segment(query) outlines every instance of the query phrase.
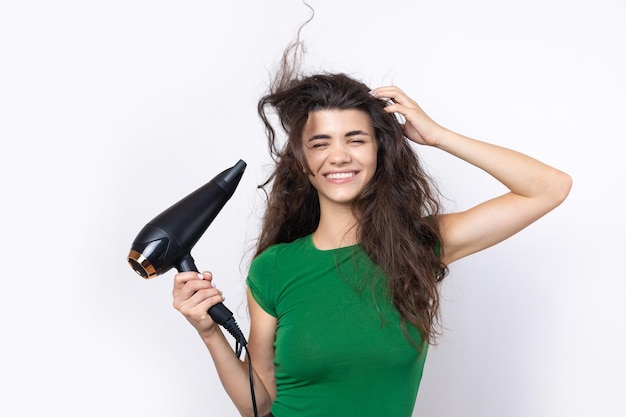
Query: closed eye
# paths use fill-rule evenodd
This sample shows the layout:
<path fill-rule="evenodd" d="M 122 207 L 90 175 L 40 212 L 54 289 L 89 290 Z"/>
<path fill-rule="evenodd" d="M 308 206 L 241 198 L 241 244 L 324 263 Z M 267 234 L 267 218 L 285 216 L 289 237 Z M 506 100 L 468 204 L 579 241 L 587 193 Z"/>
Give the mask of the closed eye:
<path fill-rule="evenodd" d="M 316 142 L 318 143 L 313 143 L 311 146 L 311 148 L 319 148 L 323 147 L 327 145 L 327 143 L 323 142 Z"/>
<path fill-rule="evenodd" d="M 345 136 L 349 141 L 351 143 L 358 143 L 356 144 L 366 143 L 370 137 L 370 136 L 367 132 L 360 130 L 355 130 L 346 133 Z"/>
<path fill-rule="evenodd" d="M 318 148 L 322 147 L 326 145 L 328 140 L 332 138 L 328 135 L 324 134 L 319 134 L 313 136 L 308 139 L 308 143 L 310 148 Z"/>

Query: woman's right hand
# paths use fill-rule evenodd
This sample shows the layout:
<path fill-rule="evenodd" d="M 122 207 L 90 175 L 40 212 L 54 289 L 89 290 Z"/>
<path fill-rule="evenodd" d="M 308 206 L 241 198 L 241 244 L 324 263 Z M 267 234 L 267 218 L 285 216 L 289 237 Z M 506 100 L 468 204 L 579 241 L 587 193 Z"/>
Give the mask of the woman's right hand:
<path fill-rule="evenodd" d="M 399 88 L 395 86 L 387 86 L 374 89 L 371 93 L 376 98 L 388 99 L 393 102 L 383 109 L 389 113 L 398 113 L 402 115 L 406 122 L 402 125 L 405 136 L 414 142 L 421 145 L 437 146 L 440 135 L 445 129 L 428 116 L 415 100 L 411 98 Z"/>
<path fill-rule="evenodd" d="M 174 278 L 173 297 L 173 307 L 182 313 L 185 317 L 201 335 L 207 335 L 215 331 L 217 325 L 213 320 L 208 313 L 208 309 L 214 305 L 224 301 L 224 298 L 221 291 L 215 287 L 212 281 L 212 274 L 209 272 L 204 272 L 200 274 L 196 272 L 181 272 L 176 274 Z"/>

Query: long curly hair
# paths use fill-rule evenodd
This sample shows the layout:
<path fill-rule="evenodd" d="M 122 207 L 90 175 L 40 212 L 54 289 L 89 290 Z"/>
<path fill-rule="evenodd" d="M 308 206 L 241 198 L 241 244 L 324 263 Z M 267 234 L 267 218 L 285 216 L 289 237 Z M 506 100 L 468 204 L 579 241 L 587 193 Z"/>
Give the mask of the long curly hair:
<path fill-rule="evenodd" d="M 298 56 L 301 46 L 297 40 L 284 51 L 280 68 L 272 80 L 269 93 L 258 101 L 258 113 L 265 127 L 269 150 L 275 165 L 267 180 L 258 187 L 266 191 L 267 203 L 255 256 L 274 244 L 289 242 L 315 232 L 320 219 L 319 196 L 309 180 L 309 171 L 304 154 L 302 132 L 310 112 L 329 109 L 357 109 L 368 113 L 373 125 L 378 146 L 377 169 L 371 181 L 353 203 L 353 211 L 358 220 L 357 234 L 361 248 L 385 271 L 387 289 L 403 321 L 403 329 L 407 321 L 418 329 L 424 341 L 432 343 L 437 334 L 440 300 L 437 283 L 448 273 L 447 266 L 441 262 L 441 238 L 435 215 L 440 212 L 437 188 L 422 166 L 395 116 L 384 111 L 387 101 L 373 97 L 365 84 L 345 74 L 339 73 L 325 73 L 306 75 L 299 72 Z M 280 141 L 271 120 L 275 116 L 287 136 L 286 141 Z"/>

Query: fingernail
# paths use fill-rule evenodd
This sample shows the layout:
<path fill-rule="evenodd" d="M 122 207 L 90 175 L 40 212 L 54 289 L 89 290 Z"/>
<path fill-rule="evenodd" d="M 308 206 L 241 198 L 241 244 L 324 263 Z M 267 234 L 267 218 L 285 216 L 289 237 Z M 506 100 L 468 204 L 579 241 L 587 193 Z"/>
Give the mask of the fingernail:
<path fill-rule="evenodd" d="M 211 282 L 212 287 L 215 288 L 216 287 L 215 283 Z"/>
<path fill-rule="evenodd" d="M 373 90 L 372 90 L 368 92 L 370 93 L 369 94 L 374 97 L 377 97 L 377 95 L 375 91 Z"/>
<path fill-rule="evenodd" d="M 204 278 L 203 274 L 199 273 L 198 274 L 198 278 L 202 280 L 203 278 L 204 280 Z"/>

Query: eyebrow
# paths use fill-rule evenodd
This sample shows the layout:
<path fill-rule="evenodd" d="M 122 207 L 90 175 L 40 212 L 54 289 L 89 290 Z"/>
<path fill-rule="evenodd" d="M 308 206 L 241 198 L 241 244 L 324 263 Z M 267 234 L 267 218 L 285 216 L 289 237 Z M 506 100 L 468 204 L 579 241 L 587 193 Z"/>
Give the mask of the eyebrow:
<path fill-rule="evenodd" d="M 366 132 L 361 130 L 356 130 L 348 132 L 345 135 L 345 137 L 357 136 L 361 135 L 368 136 L 370 135 Z"/>
<path fill-rule="evenodd" d="M 363 136 L 368 136 L 370 135 L 366 132 L 361 130 L 355 130 L 347 132 L 344 136 L 345 137 L 349 137 L 362 135 Z M 319 134 L 313 136 L 309 138 L 309 142 L 312 141 L 322 139 L 330 139 L 331 137 L 330 135 L 326 134 Z"/>

